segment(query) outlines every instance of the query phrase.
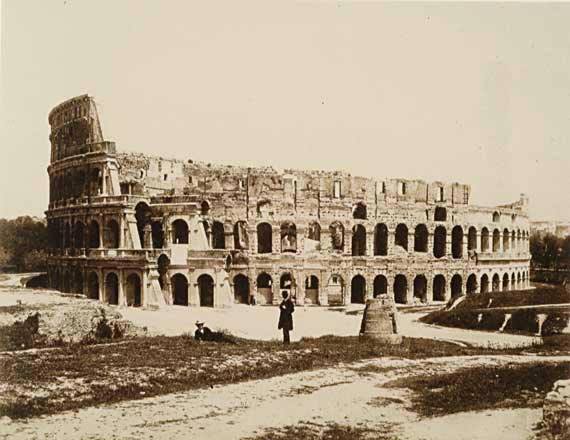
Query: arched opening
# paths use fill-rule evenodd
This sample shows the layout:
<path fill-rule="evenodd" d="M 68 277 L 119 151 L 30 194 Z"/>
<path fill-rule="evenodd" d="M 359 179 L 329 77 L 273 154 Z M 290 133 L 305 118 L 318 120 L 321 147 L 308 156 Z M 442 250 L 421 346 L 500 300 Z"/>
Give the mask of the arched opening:
<path fill-rule="evenodd" d="M 504 229 L 503 234 L 503 252 L 508 252 L 510 249 L 510 234 L 508 230 L 509 229 Z"/>
<path fill-rule="evenodd" d="M 106 223 L 105 234 L 105 247 L 109 249 L 117 249 L 119 246 L 119 233 L 120 235 L 119 225 L 117 221 L 112 219 Z"/>
<path fill-rule="evenodd" d="M 494 274 L 492 278 L 492 291 L 495 292 L 499 291 L 500 289 L 501 284 L 500 283 L 500 278 L 498 274 Z"/>
<path fill-rule="evenodd" d="M 475 294 L 477 291 L 477 279 L 475 274 L 470 274 L 467 280 L 466 288 L 467 294 Z"/>
<path fill-rule="evenodd" d="M 268 223 L 260 223 L 257 228 L 258 253 L 272 253 L 272 226 Z"/>
<path fill-rule="evenodd" d="M 452 298 L 454 298 L 463 294 L 462 279 L 462 277 L 458 274 L 453 275 L 453 276 L 451 280 L 451 294 Z"/>
<path fill-rule="evenodd" d="M 76 249 L 80 249 L 85 247 L 84 234 L 84 226 L 82 222 L 76 222 L 74 226 L 74 242 L 75 240 L 74 246 Z"/>
<path fill-rule="evenodd" d="M 445 227 L 441 226 L 436 226 L 434 233 L 434 240 L 433 253 L 435 258 L 443 258 L 446 254 L 446 231 Z"/>
<path fill-rule="evenodd" d="M 319 281 L 318 277 L 314 275 L 306 276 L 305 285 L 305 304 L 319 304 Z"/>
<path fill-rule="evenodd" d="M 518 289 L 522 289 L 523 288 L 522 283 L 521 273 L 519 272 L 517 275 L 517 285 Z"/>
<path fill-rule="evenodd" d="M 189 236 L 189 230 L 188 225 L 186 221 L 182 219 L 178 219 L 172 222 L 172 232 L 173 244 L 188 244 Z"/>
<path fill-rule="evenodd" d="M 203 274 L 198 277 L 198 286 L 200 302 L 200 306 L 205 307 L 214 307 L 214 282 L 211 276 L 207 274 Z"/>
<path fill-rule="evenodd" d="M 250 294 L 250 290 L 249 281 L 248 277 L 242 274 L 239 274 L 234 277 L 233 281 L 234 287 L 234 302 L 240 304 L 249 304 Z"/>
<path fill-rule="evenodd" d="M 495 222 L 499 222 L 500 220 L 500 214 L 498 212 L 494 212 L 492 216 L 492 221 Z"/>
<path fill-rule="evenodd" d="M 258 301 L 262 304 L 272 304 L 273 300 L 272 285 L 272 280 L 271 276 L 264 272 L 258 275 L 257 280 L 257 285 Z"/>
<path fill-rule="evenodd" d="M 517 232 L 517 249 L 522 249 L 521 232 L 519 229 Z"/>
<path fill-rule="evenodd" d="M 427 252 L 428 248 L 428 230 L 425 224 L 420 224 L 416 226 L 414 234 L 414 252 Z"/>
<path fill-rule="evenodd" d="M 446 293 L 446 281 L 444 275 L 439 274 L 434 277 L 433 282 L 433 301 L 445 301 Z"/>
<path fill-rule="evenodd" d="M 513 250 L 517 250 L 516 233 L 514 229 L 512 232 L 511 230 L 511 249 Z"/>
<path fill-rule="evenodd" d="M 68 248 L 72 247 L 71 238 L 70 225 L 69 223 L 65 223 L 64 234 L 64 248 Z"/>
<path fill-rule="evenodd" d="M 377 275 L 374 280 L 373 287 L 373 296 L 376 297 L 382 294 L 387 294 L 387 278 L 383 275 Z"/>
<path fill-rule="evenodd" d="M 352 232 L 353 232 L 352 239 L 352 256 L 362 256 L 366 255 L 366 231 L 363 225 L 358 224 L 354 226 Z"/>
<path fill-rule="evenodd" d="M 477 250 L 477 232 L 476 228 L 472 226 L 472 227 L 469 228 L 468 233 L 468 249 L 469 251 L 473 251 Z"/>
<path fill-rule="evenodd" d="M 484 227 L 481 232 L 481 252 L 489 252 L 490 247 L 489 238 L 490 238 L 489 234 L 489 230 L 485 227 Z"/>
<path fill-rule="evenodd" d="M 127 306 L 140 307 L 142 303 L 141 290 L 141 284 L 140 277 L 136 274 L 132 273 L 127 277 L 126 296 L 127 302 Z"/>
<path fill-rule="evenodd" d="M 333 222 L 329 228 L 331 237 L 331 246 L 333 251 L 343 251 L 344 247 L 344 229 L 343 225 L 339 222 Z"/>
<path fill-rule="evenodd" d="M 367 209 L 365 204 L 361 202 L 359 202 L 353 206 L 353 218 L 356 219 L 361 219 L 365 220 L 367 217 Z"/>
<path fill-rule="evenodd" d="M 63 292 L 67 293 L 71 293 L 71 275 L 68 269 L 63 272 Z"/>
<path fill-rule="evenodd" d="M 452 230 L 452 258 L 459 259 L 463 257 L 463 230 L 461 226 L 455 226 Z"/>
<path fill-rule="evenodd" d="M 493 232 L 493 244 L 492 251 L 494 252 L 498 252 L 500 248 L 500 231 L 497 229 L 496 228 Z"/>
<path fill-rule="evenodd" d="M 394 299 L 396 303 L 403 304 L 407 303 L 407 291 L 408 287 L 407 284 L 407 280 L 405 276 L 401 274 L 399 274 L 395 277 L 393 289 L 394 293 Z"/>
<path fill-rule="evenodd" d="M 178 273 L 173 275 L 171 279 L 172 292 L 173 304 L 187 306 L 188 304 L 188 279 L 182 274 Z"/>
<path fill-rule="evenodd" d="M 509 284 L 510 280 L 508 275 L 506 272 L 503 276 L 502 285 L 502 290 L 504 291 L 508 291 L 509 289 Z"/>
<path fill-rule="evenodd" d="M 249 246 L 249 242 L 247 230 L 247 225 L 245 221 L 237 221 L 234 226 L 234 249 L 239 250 L 246 250 Z"/>
<path fill-rule="evenodd" d="M 281 252 L 289 252 L 293 253 L 297 251 L 296 229 L 296 225 L 291 222 L 286 222 L 281 225 Z"/>
<path fill-rule="evenodd" d="M 511 276 L 511 290 L 517 290 L 516 277 L 514 273 Z"/>
<path fill-rule="evenodd" d="M 526 287 L 527 275 L 526 271 L 523 271 L 522 276 L 522 287 L 524 288 Z"/>
<path fill-rule="evenodd" d="M 488 293 L 489 291 L 489 278 L 487 274 L 483 274 L 481 278 L 481 293 Z"/>
<path fill-rule="evenodd" d="M 408 229 L 406 225 L 404 224 L 398 224 L 396 228 L 395 235 L 395 245 L 398 246 L 402 247 L 403 249 L 407 251 L 408 249 Z"/>
<path fill-rule="evenodd" d="M 366 282 L 364 277 L 360 275 L 357 275 L 352 278 L 351 287 L 351 304 L 364 304 L 366 295 Z"/>
<path fill-rule="evenodd" d="M 78 294 L 83 294 L 83 274 L 81 269 L 77 267 L 76 267 L 74 272 L 73 287 L 73 292 L 74 292 Z"/>
<path fill-rule="evenodd" d="M 294 284 L 293 278 L 289 272 L 285 272 L 281 277 L 279 280 L 279 289 L 282 293 L 285 289 L 291 296 L 293 293 L 293 289 L 295 286 L 295 282 Z"/>
<path fill-rule="evenodd" d="M 97 274 L 94 272 L 90 272 L 88 276 L 87 291 L 87 295 L 89 299 L 99 300 L 99 280 Z"/>
<path fill-rule="evenodd" d="M 414 299 L 416 299 L 423 303 L 427 302 L 427 278 L 423 275 L 419 275 L 414 278 L 413 287 L 413 293 Z"/>
<path fill-rule="evenodd" d="M 108 273 L 105 280 L 105 297 L 107 304 L 118 305 L 118 288 L 119 284 L 117 275 L 114 273 Z"/>
<path fill-rule="evenodd" d="M 384 224 L 376 224 L 374 232 L 374 255 L 386 256 L 388 251 L 388 227 Z"/>
<path fill-rule="evenodd" d="M 94 249 L 96 249 L 100 247 L 100 236 L 99 225 L 97 221 L 93 220 L 92 220 L 89 225 L 88 235 L 89 241 L 89 248 Z"/>
<path fill-rule="evenodd" d="M 162 223 L 161 221 L 155 221 L 151 223 L 152 245 L 154 249 L 162 249 L 164 246 L 164 233 Z"/>
<path fill-rule="evenodd" d="M 321 228 L 318 222 L 310 222 L 308 226 L 308 236 L 307 234 L 308 239 L 320 242 L 321 237 Z"/>
<path fill-rule="evenodd" d="M 213 249 L 225 249 L 225 234 L 224 227 L 223 223 L 218 221 L 214 221 L 212 227 L 212 245 Z"/>
<path fill-rule="evenodd" d="M 208 214 L 210 210 L 210 206 L 208 202 L 204 200 L 203 202 L 202 200 L 200 207 L 200 211 L 201 215 L 205 216 L 208 215 Z"/>
<path fill-rule="evenodd" d="M 344 282 L 343 277 L 337 274 L 333 274 L 330 278 L 327 288 L 327 292 L 328 302 L 330 306 L 341 305 L 344 303 Z"/>
<path fill-rule="evenodd" d="M 447 221 L 447 212 L 445 207 L 437 207 L 435 208 L 434 217 L 434 221 L 440 221 L 444 222 Z"/>
<path fill-rule="evenodd" d="M 137 224 L 137 228 L 142 248 L 146 248 L 144 238 L 144 233 L 145 227 L 151 223 L 151 209 L 147 203 L 143 202 L 139 202 L 135 208 L 135 216 Z"/>
<path fill-rule="evenodd" d="M 261 218 L 266 218 L 270 217 L 273 213 L 271 208 L 272 208 L 271 202 L 270 201 L 265 199 L 266 200 L 262 200 L 258 201 L 256 206 L 257 216 Z"/>

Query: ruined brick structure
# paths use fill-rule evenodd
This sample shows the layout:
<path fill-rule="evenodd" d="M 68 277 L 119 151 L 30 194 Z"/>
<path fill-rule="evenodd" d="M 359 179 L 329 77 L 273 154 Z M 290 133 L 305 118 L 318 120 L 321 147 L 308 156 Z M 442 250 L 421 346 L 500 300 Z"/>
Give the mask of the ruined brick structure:
<path fill-rule="evenodd" d="M 68 100 L 53 109 L 48 118 L 51 126 L 50 202 L 47 214 L 51 252 L 48 271 L 51 287 L 68 292 L 78 292 L 107 303 L 134 306 L 160 306 L 166 304 L 221 306 L 238 303 L 277 304 L 282 290 L 290 290 L 298 303 L 324 305 L 360 303 L 381 292 L 393 296 L 397 303 L 445 301 L 454 295 L 492 290 L 522 289 L 529 286 L 529 225 L 526 196 L 509 206 L 481 207 L 469 205 L 470 187 L 464 184 L 358 177 L 342 172 L 306 171 L 222 166 L 118 152 L 114 143 L 104 140 L 94 100 L 86 95 Z"/>

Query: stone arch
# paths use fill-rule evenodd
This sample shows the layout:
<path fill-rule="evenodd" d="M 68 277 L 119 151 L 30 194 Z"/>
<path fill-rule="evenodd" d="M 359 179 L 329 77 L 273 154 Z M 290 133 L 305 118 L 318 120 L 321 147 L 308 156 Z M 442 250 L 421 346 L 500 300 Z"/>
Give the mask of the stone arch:
<path fill-rule="evenodd" d="M 172 301 L 173 305 L 179 305 L 188 306 L 188 281 L 185 275 L 180 273 L 176 273 L 171 277 L 172 295 Z"/>
<path fill-rule="evenodd" d="M 310 240 L 312 240 L 320 242 L 321 236 L 321 228 L 319 223 L 314 221 L 309 223 L 308 227 L 308 231 L 307 238 Z"/>
<path fill-rule="evenodd" d="M 188 224 L 185 220 L 181 219 L 177 219 L 172 222 L 171 226 L 172 230 L 172 238 L 173 244 L 188 244 L 189 240 L 189 229 Z"/>
<path fill-rule="evenodd" d="M 64 248 L 69 248 L 72 246 L 71 239 L 71 230 L 69 222 L 66 222 L 64 228 Z"/>
<path fill-rule="evenodd" d="M 96 272 L 92 271 L 88 274 L 87 283 L 87 297 L 90 299 L 98 300 L 99 298 L 99 278 Z"/>
<path fill-rule="evenodd" d="M 414 278 L 413 287 L 413 295 L 414 299 L 418 299 L 422 302 L 427 302 L 427 278 L 423 275 L 418 275 Z"/>
<path fill-rule="evenodd" d="M 233 230 L 234 240 L 234 249 L 239 250 L 244 250 L 248 249 L 249 245 L 249 239 L 247 229 L 247 223 L 242 220 L 235 222 Z"/>
<path fill-rule="evenodd" d="M 500 213 L 496 211 L 495 211 L 492 216 L 492 221 L 495 222 L 500 222 Z"/>
<path fill-rule="evenodd" d="M 452 258 L 459 259 L 463 257 L 463 244 L 464 236 L 462 226 L 457 225 L 452 228 Z"/>
<path fill-rule="evenodd" d="M 257 277 L 257 291 L 260 304 L 272 304 L 273 300 L 272 282 L 273 283 L 271 276 L 265 272 L 261 272 Z"/>
<path fill-rule="evenodd" d="M 463 283 L 461 275 L 455 273 L 452 277 L 450 285 L 451 291 L 451 297 L 454 298 L 463 294 L 463 287 L 462 283 Z"/>
<path fill-rule="evenodd" d="M 445 226 L 436 226 L 434 233 L 434 238 L 433 253 L 435 258 L 443 258 L 446 254 L 446 241 L 447 235 Z"/>
<path fill-rule="evenodd" d="M 327 289 L 327 293 L 328 301 L 329 305 L 342 305 L 344 302 L 344 291 L 345 285 L 343 277 L 341 275 L 334 273 L 336 274 L 332 274 L 328 281 Z"/>
<path fill-rule="evenodd" d="M 493 234 L 493 246 L 492 251 L 494 252 L 498 252 L 500 248 L 500 232 L 498 229 L 494 229 Z"/>
<path fill-rule="evenodd" d="M 468 250 L 471 251 L 476 251 L 477 249 L 477 230 L 474 226 L 470 226 L 468 230 Z"/>
<path fill-rule="evenodd" d="M 518 288 L 516 281 L 516 277 L 514 271 L 511 275 L 511 290 L 517 290 Z"/>
<path fill-rule="evenodd" d="M 366 297 L 366 280 L 362 275 L 358 274 L 353 277 L 351 283 L 351 295 L 350 302 L 353 304 L 364 304 Z"/>
<path fill-rule="evenodd" d="M 483 274 L 481 277 L 481 281 L 480 283 L 481 289 L 481 293 L 488 293 L 489 291 L 489 278 L 487 274 Z"/>
<path fill-rule="evenodd" d="M 503 252 L 508 252 L 510 249 L 510 234 L 507 228 L 505 228 L 503 232 Z"/>
<path fill-rule="evenodd" d="M 332 250 L 337 251 L 344 251 L 344 226 L 339 222 L 333 222 L 329 227 L 331 238 L 331 244 Z"/>
<path fill-rule="evenodd" d="M 447 221 L 447 211 L 445 207 L 439 207 L 439 206 L 435 208 L 434 217 L 434 221 L 439 221 L 443 222 Z"/>
<path fill-rule="evenodd" d="M 141 307 L 142 301 L 141 280 L 139 275 L 135 273 L 128 274 L 126 281 L 126 294 L 127 306 Z"/>
<path fill-rule="evenodd" d="M 490 235 L 489 231 L 487 227 L 483 227 L 481 233 L 481 252 L 489 252 L 490 248 L 490 244 L 489 239 L 490 241 Z"/>
<path fill-rule="evenodd" d="M 281 241 L 281 252 L 291 252 L 293 253 L 297 251 L 297 234 L 296 225 L 291 222 L 285 222 L 281 224 L 281 235 L 280 233 Z"/>
<path fill-rule="evenodd" d="M 365 220 L 367 217 L 367 209 L 366 204 L 362 202 L 359 202 L 354 205 L 353 210 L 353 218 L 356 219 L 360 219 Z"/>
<path fill-rule="evenodd" d="M 76 267 L 74 271 L 73 282 L 73 291 L 74 293 L 83 294 L 83 272 L 81 268 L 77 267 Z"/>
<path fill-rule="evenodd" d="M 96 220 L 92 220 L 89 224 L 88 234 L 89 244 L 89 248 L 94 249 L 96 249 L 100 247 L 100 231 L 99 224 Z"/>
<path fill-rule="evenodd" d="M 401 223 L 397 225 L 395 233 L 395 245 L 401 247 L 407 251 L 408 249 L 408 229 L 406 225 L 402 223 Z"/>
<path fill-rule="evenodd" d="M 210 209 L 210 205 L 208 201 L 207 200 L 203 200 L 200 205 L 200 214 L 203 216 L 205 216 L 209 214 Z"/>
<path fill-rule="evenodd" d="M 218 221 L 214 221 L 212 225 L 212 245 L 213 249 L 225 249 L 226 245 L 225 244 L 225 231 L 223 223 Z"/>
<path fill-rule="evenodd" d="M 500 278 L 498 274 L 496 273 L 495 273 L 492 278 L 492 291 L 495 292 L 499 291 L 500 289 L 501 284 L 500 283 Z"/>
<path fill-rule="evenodd" d="M 258 253 L 272 253 L 272 226 L 268 223 L 264 222 L 257 225 L 257 238 L 258 250 L 257 248 Z"/>
<path fill-rule="evenodd" d="M 379 274 L 381 275 L 377 275 L 374 279 L 373 286 L 373 297 L 376 297 L 382 294 L 387 294 L 387 280 L 386 276 Z"/>
<path fill-rule="evenodd" d="M 238 274 L 233 278 L 234 296 L 234 302 L 240 304 L 249 304 L 250 300 L 250 287 L 249 278 L 243 274 Z"/>
<path fill-rule="evenodd" d="M 406 276 L 402 274 L 399 274 L 395 276 L 393 288 L 394 295 L 394 299 L 396 303 L 403 304 L 407 303 L 407 292 L 408 288 Z"/>
<path fill-rule="evenodd" d="M 305 302 L 308 304 L 319 304 L 319 278 L 314 275 L 308 275 L 305 280 Z"/>
<path fill-rule="evenodd" d="M 414 233 L 414 252 L 427 252 L 428 248 L 428 230 L 425 224 L 420 224 L 416 226 Z"/>
<path fill-rule="evenodd" d="M 163 226 L 162 222 L 157 220 L 152 222 L 151 225 L 152 245 L 154 249 L 162 249 L 164 246 L 164 235 Z"/>
<path fill-rule="evenodd" d="M 105 282 L 105 302 L 109 304 L 118 305 L 118 301 L 119 283 L 117 274 L 115 272 L 111 272 L 106 275 Z"/>
<path fill-rule="evenodd" d="M 477 293 L 477 278 L 475 274 L 472 274 L 468 276 L 467 281 L 466 288 L 467 292 L 466 292 L 468 295 Z"/>
<path fill-rule="evenodd" d="M 446 293 L 446 282 L 445 277 L 441 274 L 439 274 L 434 277 L 433 282 L 433 301 L 445 301 Z"/>
<path fill-rule="evenodd" d="M 513 230 L 511 232 L 511 248 L 512 250 L 516 250 L 517 249 L 516 232 L 517 231 Z"/>
<path fill-rule="evenodd" d="M 509 289 L 509 285 L 510 279 L 508 273 L 504 273 L 503 275 L 502 282 L 502 290 L 504 291 L 508 291 Z"/>
<path fill-rule="evenodd" d="M 120 234 L 120 230 L 118 222 L 114 219 L 107 220 L 105 231 L 105 247 L 109 249 L 115 249 L 119 248 L 120 238 L 119 239 Z"/>
<path fill-rule="evenodd" d="M 202 274 L 197 278 L 198 289 L 200 301 L 200 306 L 205 307 L 214 307 L 214 297 L 215 293 L 214 282 L 213 278 L 208 274 Z"/>
<path fill-rule="evenodd" d="M 366 231 L 364 226 L 360 224 L 356 224 L 358 225 L 354 225 L 352 232 L 353 232 L 352 237 L 352 256 L 366 256 Z"/>
<path fill-rule="evenodd" d="M 374 234 L 374 255 L 386 256 L 388 252 L 388 229 L 386 225 L 382 223 L 375 225 Z"/>
<path fill-rule="evenodd" d="M 523 287 L 521 283 L 522 283 L 522 279 L 521 274 L 519 271 L 517 274 L 517 285 L 520 290 Z"/>
<path fill-rule="evenodd" d="M 74 225 L 74 246 L 76 249 L 80 249 L 85 247 L 85 236 L 84 229 L 85 231 L 84 225 L 81 221 L 77 221 Z"/>
<path fill-rule="evenodd" d="M 143 249 L 146 248 L 144 239 L 145 229 L 146 226 L 151 224 L 151 208 L 146 202 L 142 201 L 135 206 L 135 215 L 140 242 Z"/>

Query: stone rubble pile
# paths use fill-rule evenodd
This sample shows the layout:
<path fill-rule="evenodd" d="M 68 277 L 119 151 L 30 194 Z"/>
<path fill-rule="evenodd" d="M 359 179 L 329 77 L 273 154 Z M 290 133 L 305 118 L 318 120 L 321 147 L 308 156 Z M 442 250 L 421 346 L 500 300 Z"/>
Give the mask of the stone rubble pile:
<path fill-rule="evenodd" d="M 553 440 L 566 439 L 570 438 L 570 379 L 568 380 L 560 380 L 555 382 L 553 390 L 547 394 L 543 408 L 543 424 Z"/>

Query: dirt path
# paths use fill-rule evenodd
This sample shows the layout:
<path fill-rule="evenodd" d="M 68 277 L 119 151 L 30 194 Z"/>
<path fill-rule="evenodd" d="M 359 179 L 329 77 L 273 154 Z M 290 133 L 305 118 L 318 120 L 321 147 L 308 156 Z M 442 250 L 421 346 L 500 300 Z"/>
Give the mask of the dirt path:
<path fill-rule="evenodd" d="M 441 418 L 421 420 L 406 407 L 408 390 L 381 387 L 385 382 L 414 373 L 430 374 L 450 372 L 459 368 L 536 362 L 570 362 L 570 357 L 504 356 L 487 356 L 433 358 L 421 360 L 378 359 L 309 372 L 297 373 L 278 377 L 144 399 L 20 421 L 0 420 L 0 438 L 11 439 L 147 439 L 166 438 L 170 440 L 183 439 L 236 439 L 254 435 L 266 428 L 274 428 L 306 422 L 350 424 L 382 429 L 387 425 L 393 425 L 394 434 L 400 439 L 440 439 L 445 426 L 445 438 L 462 439 L 523 439 L 528 437 L 531 427 L 540 417 L 540 410 L 510 410 L 449 415 Z M 477 431 L 482 424 L 485 428 Z"/>

